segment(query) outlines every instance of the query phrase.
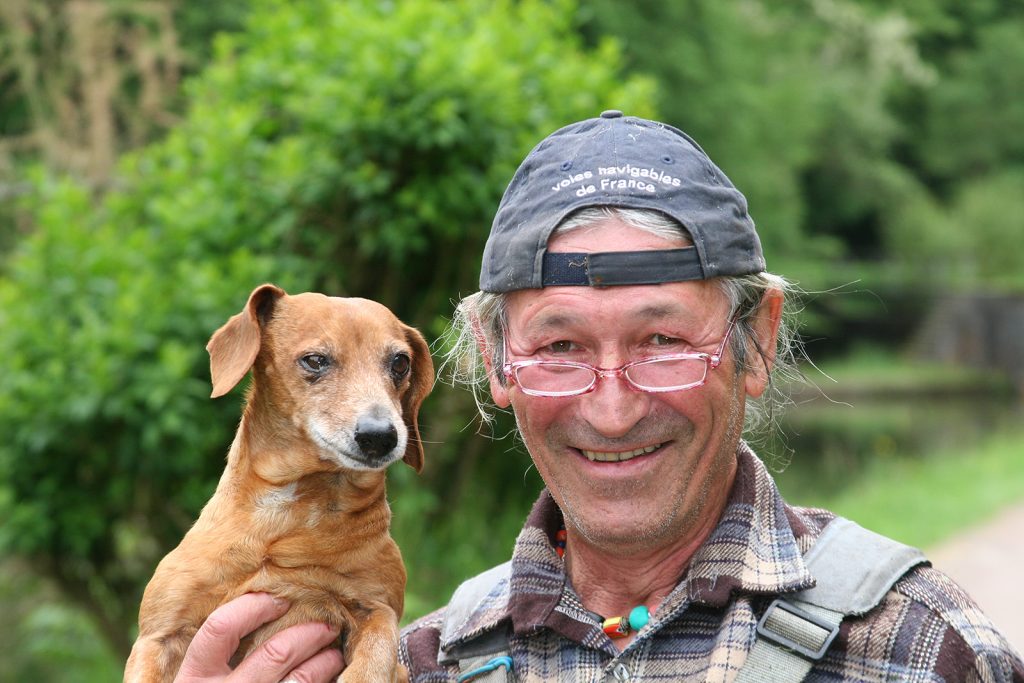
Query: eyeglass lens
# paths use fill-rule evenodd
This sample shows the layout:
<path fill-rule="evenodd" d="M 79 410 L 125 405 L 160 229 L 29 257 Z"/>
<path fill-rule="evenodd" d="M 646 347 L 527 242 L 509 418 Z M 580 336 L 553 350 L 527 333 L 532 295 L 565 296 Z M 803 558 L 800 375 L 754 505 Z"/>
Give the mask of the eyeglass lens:
<path fill-rule="evenodd" d="M 704 380 L 707 369 L 707 361 L 697 358 L 657 359 L 632 365 L 626 369 L 625 374 L 630 382 L 639 388 L 659 389 L 682 388 L 698 384 Z M 542 392 L 561 393 L 587 390 L 597 378 L 597 371 L 588 368 L 550 363 L 516 367 L 516 380 L 523 389 Z"/>

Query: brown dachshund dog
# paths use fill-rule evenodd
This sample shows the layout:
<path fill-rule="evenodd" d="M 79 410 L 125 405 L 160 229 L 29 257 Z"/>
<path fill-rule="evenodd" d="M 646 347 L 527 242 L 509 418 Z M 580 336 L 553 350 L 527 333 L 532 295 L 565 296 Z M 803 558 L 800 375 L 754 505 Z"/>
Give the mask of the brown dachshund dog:
<path fill-rule="evenodd" d="M 406 575 L 398 547 L 389 535 L 390 511 L 385 496 L 385 468 L 400 458 L 420 472 L 424 458 L 417 423 L 418 409 L 433 385 L 433 363 L 422 334 L 400 322 L 386 307 L 372 301 L 308 293 L 291 296 L 271 284 L 254 289 L 244 309 L 216 331 L 209 343 L 214 398 L 226 394 L 252 369 L 253 377 L 243 416 L 216 491 L 180 545 L 162 560 L 145 591 L 140 610 L 140 633 L 126 665 L 125 682 L 173 681 L 190 641 L 209 614 L 220 605 L 247 592 L 267 592 L 286 599 L 291 607 L 283 617 L 260 628 L 240 644 L 235 662 L 281 629 L 300 623 L 323 622 L 340 627 L 346 666 L 344 681 L 388 681 L 405 679 L 405 670 L 397 664 L 398 622 L 403 610 Z"/>

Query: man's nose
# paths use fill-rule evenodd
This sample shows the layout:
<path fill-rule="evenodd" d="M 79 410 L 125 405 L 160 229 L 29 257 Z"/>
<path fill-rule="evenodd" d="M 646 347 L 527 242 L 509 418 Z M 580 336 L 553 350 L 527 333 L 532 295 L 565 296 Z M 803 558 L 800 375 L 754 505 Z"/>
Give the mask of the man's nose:
<path fill-rule="evenodd" d="M 650 397 L 644 392 L 636 391 L 631 387 L 623 374 L 608 373 L 599 378 L 594 390 L 577 398 L 581 403 L 581 415 L 597 432 L 608 438 L 618 438 L 628 433 L 648 412 Z"/>

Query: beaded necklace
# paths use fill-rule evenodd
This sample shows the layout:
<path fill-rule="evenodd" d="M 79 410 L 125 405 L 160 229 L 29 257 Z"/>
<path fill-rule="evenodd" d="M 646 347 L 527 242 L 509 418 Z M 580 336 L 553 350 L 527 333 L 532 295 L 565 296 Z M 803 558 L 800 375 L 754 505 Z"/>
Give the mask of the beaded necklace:
<path fill-rule="evenodd" d="M 642 629 L 650 620 L 649 609 L 644 605 L 638 605 L 631 610 L 629 614 L 625 616 L 605 617 L 598 615 L 602 622 L 602 629 L 610 638 L 615 639 L 626 637 L 632 632 Z M 564 559 L 566 547 L 567 533 L 563 526 L 556 534 L 555 549 L 560 558 Z"/>

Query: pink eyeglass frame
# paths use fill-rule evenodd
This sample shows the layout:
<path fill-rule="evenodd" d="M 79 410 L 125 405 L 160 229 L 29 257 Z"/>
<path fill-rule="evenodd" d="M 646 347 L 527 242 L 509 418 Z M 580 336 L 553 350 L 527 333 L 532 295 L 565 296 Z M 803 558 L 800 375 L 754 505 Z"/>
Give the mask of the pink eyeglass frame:
<path fill-rule="evenodd" d="M 628 362 L 617 368 L 602 368 L 581 362 L 573 361 L 537 360 L 507 361 L 504 357 L 508 351 L 503 344 L 503 358 L 502 373 L 511 382 L 517 384 L 523 393 L 532 396 L 551 398 L 574 397 L 595 391 L 600 379 L 608 377 L 622 377 L 631 389 L 646 393 L 666 393 L 697 388 L 706 384 L 709 374 L 721 364 L 726 346 L 738 319 L 738 310 L 730 319 L 729 326 L 717 350 L 710 354 L 702 352 L 669 354 L 648 357 Z M 625 373 L 630 368 L 638 365 L 667 360 L 702 360 L 706 366 L 703 378 L 698 382 L 675 387 L 658 388 L 641 386 L 634 383 Z M 585 389 L 561 392 L 547 392 L 527 389 L 517 380 L 516 371 L 521 368 L 541 365 L 571 367 L 588 370 L 594 373 L 594 379 Z M 506 339 L 508 335 L 507 329 L 503 331 Z"/>

